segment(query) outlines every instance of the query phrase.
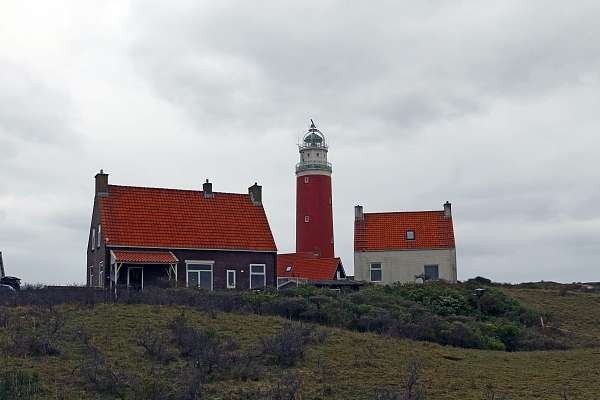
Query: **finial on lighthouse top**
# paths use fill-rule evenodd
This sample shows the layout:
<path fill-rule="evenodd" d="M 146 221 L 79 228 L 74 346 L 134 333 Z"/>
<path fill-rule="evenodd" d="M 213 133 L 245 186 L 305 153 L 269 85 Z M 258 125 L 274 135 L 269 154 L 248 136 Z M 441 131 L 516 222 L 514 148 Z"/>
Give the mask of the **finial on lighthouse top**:
<path fill-rule="evenodd" d="M 327 145 L 324 134 L 317 128 L 312 118 L 311 120 L 310 118 L 311 124 L 307 132 L 304 136 L 302 142 L 301 147 L 314 147 L 327 148 Z"/>

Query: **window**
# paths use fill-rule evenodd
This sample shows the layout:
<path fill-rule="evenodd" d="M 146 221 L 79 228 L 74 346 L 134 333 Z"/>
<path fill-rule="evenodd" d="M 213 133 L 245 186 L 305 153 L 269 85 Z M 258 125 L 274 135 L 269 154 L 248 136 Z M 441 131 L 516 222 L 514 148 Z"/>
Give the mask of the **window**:
<path fill-rule="evenodd" d="M 102 288 L 104 287 L 104 262 L 100 262 L 99 265 L 99 282 L 98 286 Z"/>
<path fill-rule="evenodd" d="M 235 289 L 236 287 L 236 270 L 227 270 L 227 288 L 230 289 Z"/>
<path fill-rule="evenodd" d="M 97 247 L 100 248 L 101 244 L 101 225 L 98 225 L 98 229 L 97 242 Z"/>
<path fill-rule="evenodd" d="M 382 280 L 382 268 L 381 263 L 374 263 L 370 264 L 370 281 L 373 282 L 381 282 Z"/>
<path fill-rule="evenodd" d="M 91 287 L 93 286 L 93 267 L 91 264 L 89 267 L 89 282 L 88 286 Z"/>
<path fill-rule="evenodd" d="M 406 231 L 406 240 L 415 240 L 415 231 L 413 230 L 410 230 Z"/>
<path fill-rule="evenodd" d="M 307 184 L 309 183 L 309 178 L 310 177 L 306 176 L 304 178 L 304 183 Z"/>
<path fill-rule="evenodd" d="M 96 228 L 92 228 L 91 248 L 91 251 L 94 251 L 95 247 L 96 240 L 95 229 Z"/>
<path fill-rule="evenodd" d="M 304 218 L 304 222 L 307 223 L 311 220 L 310 219 L 309 216 L 305 216 Z"/>
<path fill-rule="evenodd" d="M 425 265 L 424 268 L 425 279 L 428 280 L 438 280 L 439 278 L 439 266 L 437 265 Z"/>
<path fill-rule="evenodd" d="M 266 286 L 266 282 L 265 265 L 263 264 L 250 264 L 250 288 L 253 289 L 262 288 Z"/>
<path fill-rule="evenodd" d="M 292 271 L 292 267 L 293 266 L 290 265 L 286 266 L 285 270 L 286 272 L 290 272 Z"/>
<path fill-rule="evenodd" d="M 192 263 L 186 263 L 187 273 L 186 280 L 187 278 L 187 287 L 197 287 L 208 290 L 213 290 L 213 262 L 194 262 Z"/>

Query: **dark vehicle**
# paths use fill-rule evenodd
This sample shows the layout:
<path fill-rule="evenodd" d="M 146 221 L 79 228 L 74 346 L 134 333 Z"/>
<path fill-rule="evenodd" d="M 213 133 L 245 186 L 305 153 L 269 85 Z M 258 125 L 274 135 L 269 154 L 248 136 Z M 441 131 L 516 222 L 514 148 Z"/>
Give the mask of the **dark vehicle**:
<path fill-rule="evenodd" d="M 5 294 L 12 294 L 16 293 L 16 290 L 11 286 L 3 284 L 0 284 L 0 295 Z"/>
<path fill-rule="evenodd" d="M 8 286 L 12 288 L 12 289 L 16 291 L 20 290 L 20 284 L 21 280 L 20 279 L 15 277 L 6 276 L 1 278 L 0 279 L 0 285 Z"/>

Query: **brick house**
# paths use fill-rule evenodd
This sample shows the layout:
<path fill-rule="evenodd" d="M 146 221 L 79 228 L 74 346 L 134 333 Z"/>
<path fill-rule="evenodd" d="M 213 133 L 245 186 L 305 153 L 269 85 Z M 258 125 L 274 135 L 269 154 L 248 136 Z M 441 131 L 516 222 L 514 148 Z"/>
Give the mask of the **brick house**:
<path fill-rule="evenodd" d="M 162 280 L 175 282 L 179 286 L 201 287 L 208 290 L 219 289 L 253 289 L 269 286 L 276 287 L 276 247 L 262 202 L 262 187 L 254 183 L 245 194 L 213 192 L 211 183 L 207 180 L 202 191 L 108 185 L 108 174 L 101 172 L 95 176 L 95 196 L 87 250 L 87 285 L 104 288 L 123 287 L 141 289 L 145 286 L 157 284 Z"/>
<path fill-rule="evenodd" d="M 346 273 L 339 257 L 321 257 L 312 253 L 289 253 L 287 254 L 279 254 L 277 260 L 277 274 L 278 288 L 290 281 L 296 284 L 309 283 L 313 283 L 325 281 L 346 279 Z"/>
<path fill-rule="evenodd" d="M 446 202 L 442 211 L 364 213 L 362 206 L 355 206 L 354 251 L 354 268 L 356 280 L 389 284 L 397 282 L 404 283 L 422 281 L 423 277 L 427 280 L 442 279 L 453 283 L 457 281 L 456 251 L 451 208 L 451 204 Z"/>

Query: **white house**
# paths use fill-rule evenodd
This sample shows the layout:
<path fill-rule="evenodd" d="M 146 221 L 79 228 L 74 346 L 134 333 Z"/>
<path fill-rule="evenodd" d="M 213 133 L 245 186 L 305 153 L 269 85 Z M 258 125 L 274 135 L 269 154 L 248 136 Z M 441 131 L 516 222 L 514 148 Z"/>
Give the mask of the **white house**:
<path fill-rule="evenodd" d="M 457 273 L 456 252 L 451 209 L 451 204 L 446 202 L 442 211 L 364 213 L 362 206 L 355 206 L 354 252 L 354 263 L 355 279 L 386 284 L 397 282 L 405 283 L 421 281 L 423 276 L 427 280 L 442 279 L 453 283 L 457 282 Z"/>

